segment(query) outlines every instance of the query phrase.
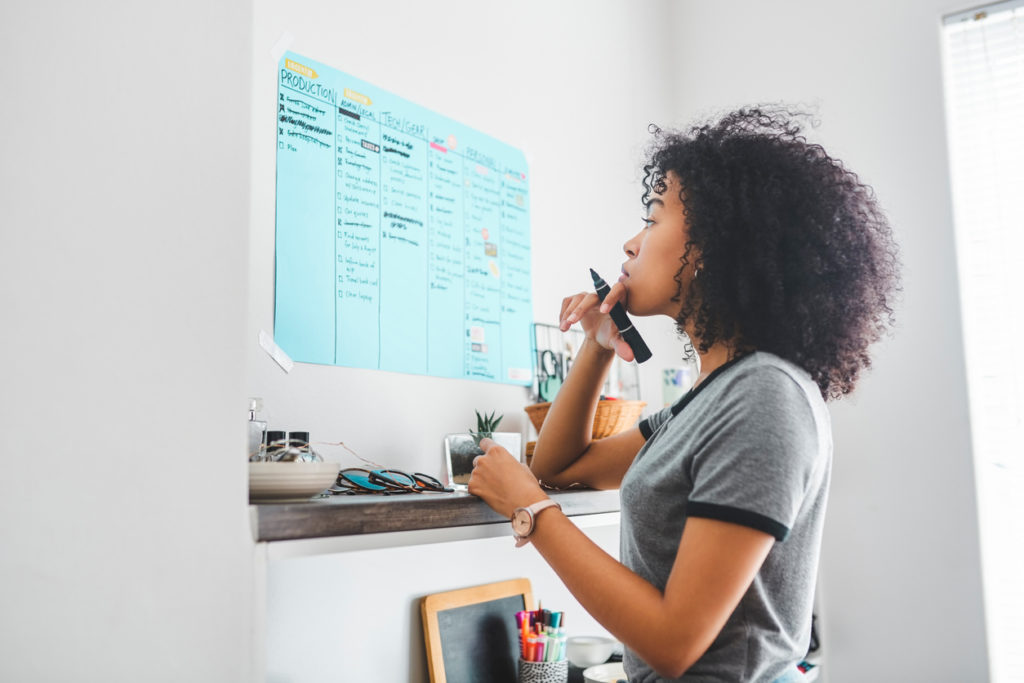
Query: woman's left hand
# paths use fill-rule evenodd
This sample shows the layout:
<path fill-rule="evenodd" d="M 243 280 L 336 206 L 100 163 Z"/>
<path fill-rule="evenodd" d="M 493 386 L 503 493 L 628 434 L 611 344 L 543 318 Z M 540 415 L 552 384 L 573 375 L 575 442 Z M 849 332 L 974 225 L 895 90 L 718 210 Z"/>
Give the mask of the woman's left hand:
<path fill-rule="evenodd" d="M 480 497 L 500 515 L 510 518 L 515 508 L 528 506 L 547 497 L 541 488 L 537 479 L 528 468 L 504 448 L 488 438 L 480 440 L 480 447 L 486 453 L 475 458 L 473 470 L 468 485 L 469 492 Z"/>

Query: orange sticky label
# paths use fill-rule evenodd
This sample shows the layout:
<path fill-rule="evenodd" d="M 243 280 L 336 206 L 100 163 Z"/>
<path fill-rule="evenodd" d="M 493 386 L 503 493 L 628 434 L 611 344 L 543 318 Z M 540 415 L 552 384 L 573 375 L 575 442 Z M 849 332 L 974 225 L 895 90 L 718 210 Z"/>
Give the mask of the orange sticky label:
<path fill-rule="evenodd" d="M 311 68 L 290 59 L 286 59 L 286 68 L 313 79 L 318 78 L 318 74 Z"/>
<path fill-rule="evenodd" d="M 345 87 L 344 92 L 344 97 L 353 101 L 358 102 L 366 106 L 372 106 L 372 101 L 369 97 Z"/>

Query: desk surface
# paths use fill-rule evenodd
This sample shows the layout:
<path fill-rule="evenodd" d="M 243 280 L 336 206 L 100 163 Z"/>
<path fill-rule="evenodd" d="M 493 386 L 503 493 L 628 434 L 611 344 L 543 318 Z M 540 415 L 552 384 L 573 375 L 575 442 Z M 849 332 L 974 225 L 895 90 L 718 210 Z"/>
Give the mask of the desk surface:
<path fill-rule="evenodd" d="M 364 495 L 342 495 L 302 502 L 278 503 L 253 504 L 256 541 L 260 542 L 318 538 L 477 525 L 508 523 L 478 498 L 465 492 L 406 494 L 390 496 Z M 619 491 L 574 490 L 570 491 L 549 492 L 550 496 L 561 504 L 563 512 L 569 516 L 592 515 L 619 511 Z"/>

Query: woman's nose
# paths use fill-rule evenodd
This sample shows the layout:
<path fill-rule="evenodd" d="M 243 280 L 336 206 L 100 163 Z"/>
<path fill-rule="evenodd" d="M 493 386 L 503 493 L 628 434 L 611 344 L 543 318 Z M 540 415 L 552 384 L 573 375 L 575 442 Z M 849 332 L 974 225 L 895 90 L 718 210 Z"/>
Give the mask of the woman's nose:
<path fill-rule="evenodd" d="M 630 258 L 634 258 L 638 254 L 640 232 L 625 242 L 623 246 L 623 250 Z"/>

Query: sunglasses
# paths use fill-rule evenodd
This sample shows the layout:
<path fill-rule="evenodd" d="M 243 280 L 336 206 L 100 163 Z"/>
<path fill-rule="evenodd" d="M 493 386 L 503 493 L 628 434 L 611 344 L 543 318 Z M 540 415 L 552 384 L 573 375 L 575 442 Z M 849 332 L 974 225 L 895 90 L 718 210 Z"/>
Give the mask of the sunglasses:
<path fill-rule="evenodd" d="M 352 494 L 375 493 L 386 495 L 403 493 L 442 492 L 453 492 L 453 489 L 445 487 L 437 478 L 421 473 L 409 473 L 394 469 L 385 469 L 369 470 L 362 468 L 347 468 L 339 472 L 335 485 L 329 490 L 336 494 Z"/>

